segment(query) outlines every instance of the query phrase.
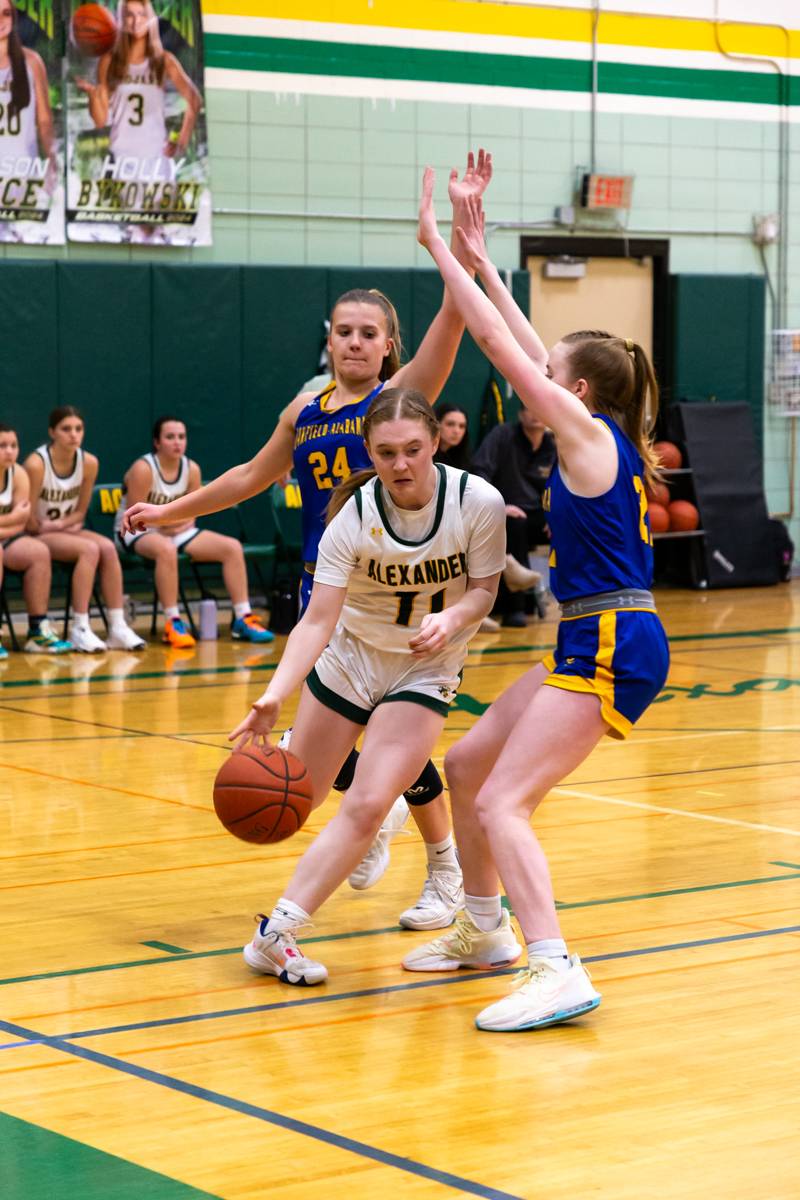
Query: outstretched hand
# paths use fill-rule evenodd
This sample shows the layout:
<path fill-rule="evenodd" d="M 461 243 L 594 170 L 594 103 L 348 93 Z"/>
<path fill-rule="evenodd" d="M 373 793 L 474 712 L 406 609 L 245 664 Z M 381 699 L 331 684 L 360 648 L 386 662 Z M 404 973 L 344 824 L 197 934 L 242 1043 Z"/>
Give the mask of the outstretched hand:
<path fill-rule="evenodd" d="M 468 153 L 467 165 L 463 178 L 459 181 L 457 168 L 453 168 L 450 173 L 448 188 L 449 197 L 454 208 L 460 207 L 467 202 L 470 197 L 481 198 L 491 179 L 493 170 L 491 153 L 487 152 L 481 147 L 478 152 L 477 162 L 472 151 Z"/>
<path fill-rule="evenodd" d="M 421 200 L 420 199 L 417 239 L 422 246 L 429 248 L 439 235 L 433 200 L 433 191 L 435 179 L 435 173 L 432 167 L 426 167 L 424 173 Z"/>
<path fill-rule="evenodd" d="M 269 734 L 276 723 L 280 708 L 280 704 L 276 701 L 269 699 L 261 699 L 253 704 L 247 716 L 228 736 L 228 740 L 235 743 L 234 750 L 240 750 L 249 743 L 264 748 L 269 746 Z"/>
<path fill-rule="evenodd" d="M 459 213 L 459 223 L 456 230 L 459 244 L 463 254 L 463 260 L 470 269 L 480 271 L 488 258 L 485 241 L 485 215 L 480 197 L 471 196 Z"/>

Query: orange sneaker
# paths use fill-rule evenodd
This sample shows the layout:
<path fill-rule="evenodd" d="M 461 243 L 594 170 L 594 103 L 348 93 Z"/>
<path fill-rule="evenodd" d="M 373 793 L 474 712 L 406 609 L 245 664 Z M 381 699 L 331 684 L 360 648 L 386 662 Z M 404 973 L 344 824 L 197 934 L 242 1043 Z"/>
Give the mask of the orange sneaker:
<path fill-rule="evenodd" d="M 174 648 L 181 649 L 189 649 L 196 645 L 195 639 L 188 631 L 185 624 L 181 618 L 167 618 L 162 636 L 162 640 Z"/>

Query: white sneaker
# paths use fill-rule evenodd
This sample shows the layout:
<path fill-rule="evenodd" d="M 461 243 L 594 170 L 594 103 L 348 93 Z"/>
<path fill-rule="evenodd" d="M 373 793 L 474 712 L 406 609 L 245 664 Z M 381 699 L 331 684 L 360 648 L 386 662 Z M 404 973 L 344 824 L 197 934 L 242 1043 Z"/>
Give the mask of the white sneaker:
<path fill-rule="evenodd" d="M 402 967 L 412 971 L 453 971 L 463 967 L 488 970 L 510 965 L 517 961 L 522 952 L 522 946 L 516 941 L 508 912 L 503 910 L 500 924 L 496 930 L 484 932 L 476 926 L 468 912 L 462 913 L 449 931 L 433 941 L 411 951 L 402 961 Z"/>
<path fill-rule="evenodd" d="M 409 816 L 409 808 L 402 794 L 395 802 L 387 815 L 375 840 L 362 860 L 350 875 L 348 881 L 353 890 L 366 890 L 373 886 L 384 875 L 389 863 L 389 844 L 392 838 L 405 824 Z"/>
<path fill-rule="evenodd" d="M 544 1027 L 572 1019 L 592 1010 L 600 1004 L 601 996 L 594 988 L 589 975 L 577 955 L 572 955 L 568 971 L 560 972 L 547 957 L 533 957 L 527 967 L 517 975 L 514 992 L 480 1012 L 475 1021 L 477 1028 L 488 1031 L 521 1031 Z"/>
<path fill-rule="evenodd" d="M 420 897 L 414 906 L 404 911 L 399 918 L 399 924 L 405 928 L 419 930 L 430 930 L 448 927 L 452 925 L 458 912 L 464 907 L 464 895 L 462 874 L 460 868 L 447 866 L 435 867 L 429 865 L 427 876 Z"/>
<path fill-rule="evenodd" d="M 269 918 L 262 914 L 258 914 L 258 928 L 250 943 L 243 948 L 243 956 L 247 965 L 258 972 L 277 976 L 281 982 L 298 986 L 311 986 L 324 982 L 329 974 L 323 964 L 306 958 L 298 947 L 295 936 L 296 926 L 269 929 Z"/>
<path fill-rule="evenodd" d="M 111 627 L 106 644 L 108 649 L 132 651 L 146 649 L 146 643 L 128 624 L 123 624 Z"/>
<path fill-rule="evenodd" d="M 78 626 L 72 623 L 69 632 L 69 640 L 75 651 L 86 653 L 98 653 L 107 650 L 106 643 L 96 636 L 89 626 Z"/>

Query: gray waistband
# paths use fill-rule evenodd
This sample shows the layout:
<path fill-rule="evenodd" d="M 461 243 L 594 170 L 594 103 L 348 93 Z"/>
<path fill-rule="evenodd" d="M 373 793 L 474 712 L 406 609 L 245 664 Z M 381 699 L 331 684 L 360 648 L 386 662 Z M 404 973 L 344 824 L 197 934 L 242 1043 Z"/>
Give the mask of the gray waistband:
<path fill-rule="evenodd" d="M 655 609 L 655 602 L 652 593 L 645 589 L 626 588 L 616 591 L 581 597 L 567 602 L 561 605 L 561 614 L 563 618 L 578 617 L 587 614 L 619 609 L 630 610 Z"/>

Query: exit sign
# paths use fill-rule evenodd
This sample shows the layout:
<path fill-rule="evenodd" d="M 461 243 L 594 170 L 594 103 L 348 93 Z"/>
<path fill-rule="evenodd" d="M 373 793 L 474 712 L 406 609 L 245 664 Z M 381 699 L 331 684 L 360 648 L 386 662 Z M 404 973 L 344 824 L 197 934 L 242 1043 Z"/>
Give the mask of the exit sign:
<path fill-rule="evenodd" d="M 624 175 L 585 174 L 582 181 L 581 202 L 583 207 L 592 210 L 621 208 L 630 209 L 633 181 L 634 176 Z"/>

